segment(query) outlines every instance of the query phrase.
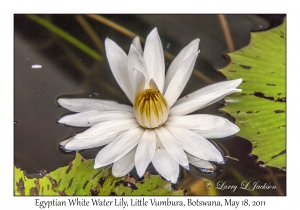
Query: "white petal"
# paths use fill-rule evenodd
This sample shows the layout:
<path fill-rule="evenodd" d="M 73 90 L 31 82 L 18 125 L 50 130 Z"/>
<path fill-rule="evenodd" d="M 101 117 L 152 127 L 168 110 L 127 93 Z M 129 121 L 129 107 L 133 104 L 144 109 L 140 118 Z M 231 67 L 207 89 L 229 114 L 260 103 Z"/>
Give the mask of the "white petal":
<path fill-rule="evenodd" d="M 87 138 L 91 139 L 96 137 L 101 136 L 110 131 L 116 131 L 118 132 L 126 130 L 133 128 L 139 127 L 139 125 L 135 119 L 126 119 L 122 120 L 115 120 L 99 123 L 93 126 L 87 130 L 80 134 L 76 135 L 76 138 Z"/>
<path fill-rule="evenodd" d="M 179 175 L 179 164 L 172 158 L 158 139 L 157 138 L 156 146 L 156 150 L 154 156 L 152 160 L 152 163 L 155 168 L 159 173 L 162 176 L 167 180 L 173 182 L 171 183 L 176 183 Z"/>
<path fill-rule="evenodd" d="M 128 56 L 128 69 L 129 71 L 133 71 L 134 81 L 134 98 L 135 98 L 137 94 L 144 90 L 149 88 L 149 83 L 150 79 L 147 70 L 146 65 L 142 56 L 135 47 L 134 45 L 131 45 L 130 50 Z"/>
<path fill-rule="evenodd" d="M 140 126 L 139 125 L 135 119 L 128 119 L 124 120 L 116 120 L 105 122 L 100 123 L 93 126 L 84 132 L 77 135 L 70 141 L 65 145 L 65 149 L 72 150 L 77 150 L 91 148 L 95 147 L 102 146 L 109 143 L 110 142 L 122 133 L 127 130 L 135 128 Z"/>
<path fill-rule="evenodd" d="M 70 141 L 74 139 L 74 137 L 71 137 L 67 139 L 62 141 L 61 143 L 60 141 L 60 146 L 64 146 L 63 147 Z"/>
<path fill-rule="evenodd" d="M 159 91 L 159 89 L 157 85 L 153 79 L 151 79 L 149 83 L 149 88 L 156 91 Z"/>
<path fill-rule="evenodd" d="M 156 149 L 156 134 L 154 130 L 146 129 L 145 130 L 145 131 L 141 138 L 136 151 L 134 161 L 135 161 L 135 165 L 137 172 L 138 176 L 141 177 L 143 176 L 149 164 L 152 160 Z"/>
<path fill-rule="evenodd" d="M 149 78 L 145 62 L 142 56 L 135 47 L 136 46 L 132 45 L 131 44 L 128 56 L 128 71 L 132 71 L 132 73 L 134 69 L 136 69 L 141 72 L 142 72 L 145 77 L 146 81 L 149 82 Z"/>
<path fill-rule="evenodd" d="M 241 90 L 239 89 L 224 89 L 226 90 L 221 90 L 210 93 L 209 93 L 202 95 L 202 94 L 195 98 L 191 99 L 189 99 L 189 95 L 182 97 L 186 100 L 181 100 L 179 104 L 176 102 L 172 108 L 171 107 L 169 116 L 173 116 L 184 115 L 189 114 L 195 111 L 205 107 L 209 105 L 218 101 L 227 95 L 236 92 L 241 92 Z"/>
<path fill-rule="evenodd" d="M 213 170 L 215 168 L 210 162 L 196 157 L 188 153 L 186 153 L 187 156 L 190 163 L 191 164 L 195 166 L 200 168 L 204 168 Z"/>
<path fill-rule="evenodd" d="M 143 57 L 147 67 L 148 74 L 150 79 L 153 78 L 156 83 L 161 93 L 163 92 L 165 73 L 165 70 L 164 55 L 162 46 L 160 38 L 158 34 L 157 28 L 154 28 L 150 33 L 147 38 L 145 44 L 144 55 Z"/>
<path fill-rule="evenodd" d="M 162 126 L 160 127 L 155 129 L 156 134 L 160 141 L 163 145 L 166 151 L 181 165 L 185 167 L 189 165 L 186 155 L 181 145 L 171 133 L 166 129 Z"/>
<path fill-rule="evenodd" d="M 175 58 L 168 69 L 165 80 L 164 89 L 164 93 L 167 88 L 169 84 L 169 83 L 174 76 L 182 62 L 192 55 L 196 53 L 198 50 L 200 39 L 196 39 L 191 42 L 184 48 L 181 51 Z"/>
<path fill-rule="evenodd" d="M 83 127 L 89 127 L 101 122 L 109 121 L 113 120 L 130 119 L 135 119 L 133 113 L 124 111 L 103 111 L 93 110 L 91 111 L 83 112 L 62 117 L 58 122 L 64 124 L 72 126 Z"/>
<path fill-rule="evenodd" d="M 219 162 L 223 162 L 223 158 L 220 152 L 213 144 L 203 137 L 202 136 L 191 131 L 183 128 L 173 127 L 169 126 L 165 126 L 176 138 L 180 143 L 185 151 L 195 156 L 204 160 L 211 161 Z"/>
<path fill-rule="evenodd" d="M 81 133 L 72 138 L 72 141 L 69 141 L 64 147 L 69 150 L 77 150 L 91 148 L 101 146 L 109 143 L 119 135 L 125 131 L 126 131 L 133 128 L 139 127 L 138 123 L 133 119 L 128 119 L 124 120 L 117 120 L 100 123 Z"/>
<path fill-rule="evenodd" d="M 196 133 L 201 135 L 202 136 L 209 139 L 222 138 L 233 135 L 239 132 L 240 131 L 239 127 L 229 121 L 225 119 L 225 124 L 217 128 L 215 128 L 208 130 L 195 130 Z"/>
<path fill-rule="evenodd" d="M 196 59 L 198 55 L 198 52 L 192 55 L 182 62 L 175 74 L 169 83 L 169 84 L 164 95 L 168 103 L 169 107 L 172 107 L 173 105 L 180 95 L 182 91 L 186 85 L 190 77 L 193 70 Z"/>
<path fill-rule="evenodd" d="M 224 118 L 212 115 L 202 114 L 194 114 L 196 115 L 176 116 L 170 116 L 165 124 L 174 127 L 186 128 L 195 132 L 206 138 L 221 138 L 229 136 L 239 132 L 240 129 L 234 124 Z"/>
<path fill-rule="evenodd" d="M 135 156 L 136 147 L 129 152 L 121 158 L 115 162 L 113 164 L 112 170 L 112 174 L 116 177 L 120 177 L 124 176 L 130 172 L 134 167 L 134 154 Z"/>
<path fill-rule="evenodd" d="M 241 77 L 240 79 L 225 81 L 220 82 L 209 85 L 191 93 L 184 97 L 183 97 L 176 101 L 175 105 L 182 103 L 188 100 L 191 100 L 200 96 L 203 95 L 211 93 L 216 92 L 227 89 L 234 89 L 238 87 L 241 83 L 242 81 Z"/>
<path fill-rule="evenodd" d="M 135 94 L 134 92 L 135 97 L 145 89 L 146 81 L 145 77 L 143 73 L 136 69 L 132 70 L 134 71 L 134 81 L 135 85 L 133 86 L 135 86 L 134 91 L 135 89 Z"/>
<path fill-rule="evenodd" d="M 143 129 L 139 127 L 138 128 L 134 128 L 129 130 L 125 132 L 120 135 L 101 150 L 97 155 L 95 159 L 95 163 L 94 168 L 97 168 L 105 166 L 109 164 L 113 163 L 121 158 L 134 148 L 138 143 L 141 137 L 144 130 L 145 129 Z"/>
<path fill-rule="evenodd" d="M 107 58 L 112 72 L 117 82 L 124 92 L 130 101 L 133 103 L 134 98 L 133 85 L 133 72 L 128 70 L 127 60 L 127 56 L 125 52 L 113 41 L 107 38 L 105 41 L 105 46 Z"/>
<path fill-rule="evenodd" d="M 137 36 L 133 39 L 133 42 L 132 43 L 140 54 L 141 55 L 143 55 L 143 50 L 141 44 L 140 38 Z"/>
<path fill-rule="evenodd" d="M 99 99 L 83 98 L 59 98 L 58 101 L 59 105 L 60 105 L 69 110 L 75 112 L 84 112 L 93 110 L 106 111 L 114 111 L 116 110 L 129 112 L 133 112 L 133 108 L 130 106 L 122 104 L 116 103 L 118 102 L 103 100 Z"/>
<path fill-rule="evenodd" d="M 71 151 L 76 151 L 80 150 L 93 148 L 98 147 L 105 145 L 109 143 L 113 140 L 119 135 L 123 133 L 124 131 L 122 132 L 116 132 L 112 134 L 111 133 L 107 133 L 106 135 L 93 139 L 89 139 L 77 138 L 72 137 L 60 143 L 60 145 L 64 147 L 64 149 Z"/>

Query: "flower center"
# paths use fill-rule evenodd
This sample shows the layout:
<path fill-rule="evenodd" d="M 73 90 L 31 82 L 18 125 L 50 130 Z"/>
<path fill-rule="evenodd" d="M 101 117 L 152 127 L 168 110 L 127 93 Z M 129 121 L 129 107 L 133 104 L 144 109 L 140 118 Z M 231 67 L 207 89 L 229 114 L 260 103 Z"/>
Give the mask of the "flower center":
<path fill-rule="evenodd" d="M 155 128 L 160 126 L 167 120 L 169 112 L 169 109 L 168 104 L 163 95 L 158 91 L 156 91 L 151 89 L 147 89 L 142 92 L 138 94 L 135 100 L 133 109 L 135 117 L 140 125 L 145 128 L 151 128 L 149 129 Z"/>

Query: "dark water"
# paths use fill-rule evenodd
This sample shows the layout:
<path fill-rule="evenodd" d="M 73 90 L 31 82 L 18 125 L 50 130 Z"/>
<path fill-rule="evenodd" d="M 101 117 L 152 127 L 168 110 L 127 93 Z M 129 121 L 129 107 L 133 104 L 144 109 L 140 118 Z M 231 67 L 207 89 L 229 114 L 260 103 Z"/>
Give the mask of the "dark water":
<path fill-rule="evenodd" d="M 14 162 L 17 167 L 21 167 L 29 174 L 39 174 L 41 170 L 52 171 L 59 167 L 67 165 L 74 157 L 74 153 L 62 153 L 57 146 L 60 141 L 85 129 L 64 126 L 57 123 L 58 119 L 69 111 L 57 106 L 56 99 L 63 96 L 88 97 L 115 100 L 121 103 L 130 104 L 113 77 L 108 65 L 103 48 L 103 42 L 106 37 L 113 38 L 127 53 L 132 39 L 111 27 L 96 21 L 86 16 L 68 15 L 45 15 L 41 16 L 71 34 L 102 55 L 103 59 L 97 61 L 70 44 L 29 19 L 26 15 L 15 15 L 14 20 L 15 25 L 14 66 Z M 211 81 L 216 82 L 225 80 L 224 76 L 216 71 L 229 63 L 223 56 L 228 50 L 218 15 L 105 15 L 103 16 L 145 38 L 153 28 L 157 27 L 165 50 L 174 56 L 193 39 L 200 38 L 200 48 L 201 52 L 196 62 L 195 69 L 200 70 L 209 80 L 202 79 L 193 74 L 182 95 L 184 95 L 207 85 Z M 192 168 L 188 171 L 182 169 L 178 184 L 174 188 L 187 188 L 187 195 L 207 195 L 213 191 L 208 191 L 206 186 L 209 180 L 215 184 L 219 183 L 219 189 L 216 190 L 218 195 L 286 195 L 286 173 L 279 169 L 268 167 L 263 167 L 263 163 L 257 162 L 257 156 L 250 155 L 252 148 L 251 142 L 236 136 L 219 139 L 215 141 L 224 154 L 233 158 L 227 158 L 225 165 L 217 165 L 214 172 L 204 172 L 200 169 Z M 249 44 L 250 31 L 258 31 L 267 29 L 278 25 L 282 22 L 284 15 L 225 15 L 230 30 L 235 50 Z M 255 190 L 257 191 L 224 189 L 227 186 L 240 186 L 244 181 L 253 183 L 259 181 L 261 185 L 265 183 L 278 187 L 272 190 Z M 232 120 L 230 116 L 217 110 L 224 105 L 221 101 L 197 112 L 200 113 L 207 113 L 225 117 Z M 96 34 L 100 42 L 97 44 L 85 29 L 86 23 L 82 24 L 82 20 L 86 21 Z M 94 158 L 100 148 L 97 148 L 80 152 L 86 158 Z M 43 68 L 31 68 L 35 64 L 40 64 Z M 169 65 L 171 60 L 166 58 L 166 64 Z M 150 166 L 149 170 L 154 171 Z"/>

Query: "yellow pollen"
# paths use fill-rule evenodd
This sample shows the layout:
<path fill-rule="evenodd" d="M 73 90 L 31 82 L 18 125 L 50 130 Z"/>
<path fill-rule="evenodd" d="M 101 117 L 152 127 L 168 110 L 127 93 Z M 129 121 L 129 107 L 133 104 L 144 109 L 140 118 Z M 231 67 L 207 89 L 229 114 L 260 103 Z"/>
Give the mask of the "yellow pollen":
<path fill-rule="evenodd" d="M 149 129 L 155 128 L 160 126 L 167 120 L 169 112 L 169 108 L 167 102 L 162 94 L 158 91 L 156 91 L 151 89 L 147 89 L 142 92 L 138 94 L 135 100 L 133 108 L 134 114 L 139 124 L 145 128 L 151 128 Z"/>

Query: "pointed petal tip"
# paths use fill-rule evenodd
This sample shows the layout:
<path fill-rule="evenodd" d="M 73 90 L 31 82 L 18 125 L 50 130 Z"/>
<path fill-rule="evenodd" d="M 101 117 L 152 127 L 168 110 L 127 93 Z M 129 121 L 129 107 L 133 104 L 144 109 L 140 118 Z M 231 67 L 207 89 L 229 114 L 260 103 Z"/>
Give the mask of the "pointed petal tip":
<path fill-rule="evenodd" d="M 70 146 L 68 146 L 68 144 L 70 141 L 71 143 L 74 138 L 75 137 L 73 137 L 71 137 L 67 139 L 60 142 L 58 148 L 64 152 L 69 153 L 69 152 L 80 151 L 75 149 L 70 148 Z"/>
<path fill-rule="evenodd" d="M 146 172 L 148 165 L 149 164 L 147 164 L 146 168 L 144 164 L 144 166 L 138 165 L 135 164 L 136 171 L 139 178 L 142 178 L 143 177 L 145 172 Z"/>
<path fill-rule="evenodd" d="M 138 177 L 141 178 L 144 176 L 144 173 L 139 172 L 141 171 L 136 170 L 137 172 Z"/>
<path fill-rule="evenodd" d="M 218 164 L 225 164 L 225 161 L 223 159 L 222 161 L 218 162 Z"/>
<path fill-rule="evenodd" d="M 95 159 L 94 165 L 94 169 L 96 169 L 106 166 L 100 163 L 96 160 Z"/>
<path fill-rule="evenodd" d="M 127 171 L 121 170 L 116 169 L 116 166 L 115 168 L 113 163 L 112 169 L 113 170 L 111 170 L 114 177 L 122 177 L 128 174 Z"/>
<path fill-rule="evenodd" d="M 242 83 L 243 79 L 241 78 L 237 79 L 231 81 L 236 82 L 237 86 L 235 87 L 237 87 Z"/>
<path fill-rule="evenodd" d="M 62 118 L 58 119 L 57 123 L 64 124 L 68 121 L 64 120 L 67 118 L 64 117 L 60 117 Z M 69 116 L 68 114 L 67 116 Z"/>
<path fill-rule="evenodd" d="M 59 143 L 59 144 L 61 147 L 65 147 L 65 145 L 72 139 L 70 138 L 68 139 L 67 139 Z"/>
<path fill-rule="evenodd" d="M 200 43 L 200 38 L 197 38 L 193 40 L 192 43 L 196 44 L 195 45 Z"/>
<path fill-rule="evenodd" d="M 184 169 L 189 170 L 190 170 L 189 165 L 185 165 L 187 166 L 182 166 Z"/>
<path fill-rule="evenodd" d="M 105 42 L 105 49 L 107 49 L 107 47 L 111 47 L 112 46 L 117 45 L 114 41 L 107 37 L 107 39 L 106 37 L 104 44 Z"/>
<path fill-rule="evenodd" d="M 105 46 L 107 46 L 107 45 L 110 41 L 110 40 L 107 36 L 107 39 L 106 37 L 104 42 Z"/>
<path fill-rule="evenodd" d="M 109 42 L 112 41 L 110 38 L 106 37 L 105 40 L 105 42 Z"/>
<path fill-rule="evenodd" d="M 95 161 L 94 168 L 95 169 L 96 169 L 100 168 Z"/>
<path fill-rule="evenodd" d="M 193 52 L 195 52 L 195 50 L 199 50 L 198 53 L 200 52 L 199 47 L 200 39 L 199 38 L 195 39 L 189 43 L 186 47 L 188 47 L 188 46 L 192 48 L 190 50 Z"/>
<path fill-rule="evenodd" d="M 140 37 L 139 36 L 135 36 L 133 40 L 139 41 L 140 39 Z"/>
<path fill-rule="evenodd" d="M 62 105 L 65 101 L 67 99 L 63 98 L 59 98 L 58 100 L 57 98 L 57 103 L 60 105 Z"/>
<path fill-rule="evenodd" d="M 158 35 L 158 31 L 157 27 L 153 28 L 152 30 L 148 35 L 148 37 L 156 35 Z"/>
<path fill-rule="evenodd" d="M 169 180 L 172 184 L 176 184 L 178 179 L 178 177 L 172 177 L 171 180 Z"/>
<path fill-rule="evenodd" d="M 112 170 L 112 173 L 114 177 L 121 177 L 126 175 L 120 174 Z"/>
<path fill-rule="evenodd" d="M 94 160 L 94 169 L 96 169 L 100 168 L 104 166 L 102 162 L 101 164 L 97 158 L 99 153 L 98 153 Z"/>
<path fill-rule="evenodd" d="M 222 157 L 221 153 L 219 157 L 216 157 L 216 162 L 219 164 L 225 164 L 225 162 L 223 156 Z"/>
<path fill-rule="evenodd" d="M 237 125 L 233 124 L 232 125 L 232 129 L 234 133 L 232 134 L 235 134 L 239 132 L 240 130 L 240 129 Z"/>

